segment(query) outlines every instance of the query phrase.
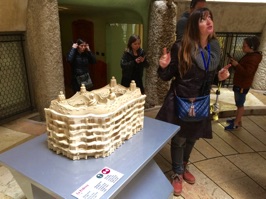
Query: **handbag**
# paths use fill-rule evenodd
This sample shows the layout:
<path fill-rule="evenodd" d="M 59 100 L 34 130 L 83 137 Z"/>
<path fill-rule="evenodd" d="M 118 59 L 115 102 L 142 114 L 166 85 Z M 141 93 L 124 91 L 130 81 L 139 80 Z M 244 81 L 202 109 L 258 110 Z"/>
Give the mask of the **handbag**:
<path fill-rule="evenodd" d="M 201 96 L 192 98 L 184 98 L 178 97 L 175 92 L 176 100 L 176 110 L 178 118 L 179 118 L 184 121 L 191 122 L 200 121 L 208 117 L 209 117 L 210 111 L 210 96 L 208 91 L 207 91 L 209 86 L 208 85 L 209 74 L 208 72 L 210 60 L 210 46 L 208 43 L 207 47 L 208 51 L 208 58 L 206 63 L 206 61 L 203 53 L 201 49 L 201 54 L 203 61 L 206 73 L 206 77 L 204 81 L 203 82 L 201 89 Z"/>
<path fill-rule="evenodd" d="M 200 121 L 208 117 L 209 117 L 210 111 L 210 95 L 205 95 L 207 96 L 203 96 L 194 98 L 183 98 L 176 96 L 176 104 L 177 114 L 178 118 L 179 118 L 184 121 L 191 122 Z"/>
<path fill-rule="evenodd" d="M 85 86 L 87 90 L 93 87 L 93 84 L 90 76 L 89 73 L 85 73 L 85 74 L 78 76 L 76 76 L 77 83 L 78 83 L 80 87 L 83 83 L 84 85 Z"/>

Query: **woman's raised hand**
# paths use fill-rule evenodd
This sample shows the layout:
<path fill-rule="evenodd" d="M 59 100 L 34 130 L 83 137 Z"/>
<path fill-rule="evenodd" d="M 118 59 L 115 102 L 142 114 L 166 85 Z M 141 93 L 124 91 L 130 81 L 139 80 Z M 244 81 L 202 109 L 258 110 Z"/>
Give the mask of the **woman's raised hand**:
<path fill-rule="evenodd" d="M 160 58 L 159 60 L 159 64 L 161 68 L 164 68 L 168 66 L 171 60 L 170 52 L 167 52 L 167 48 L 165 48 L 167 47 L 163 48 L 163 54 Z"/>
<path fill-rule="evenodd" d="M 73 43 L 72 48 L 77 48 L 78 46 L 78 44 L 77 43 Z"/>
<path fill-rule="evenodd" d="M 219 81 L 222 81 L 226 79 L 230 76 L 230 74 L 228 70 L 228 69 L 233 65 L 229 64 L 225 66 L 218 72 L 218 77 Z"/>

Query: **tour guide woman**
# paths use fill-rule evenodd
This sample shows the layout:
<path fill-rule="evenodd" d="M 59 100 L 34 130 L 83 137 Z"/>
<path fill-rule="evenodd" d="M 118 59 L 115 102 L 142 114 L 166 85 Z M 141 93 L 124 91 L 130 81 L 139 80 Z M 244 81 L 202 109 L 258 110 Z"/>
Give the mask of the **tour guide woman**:
<path fill-rule="evenodd" d="M 218 41 L 215 37 L 212 12 L 207 8 L 202 8 L 194 11 L 190 16 L 181 42 L 177 41 L 173 45 L 170 53 L 167 53 L 166 48 L 164 48 L 163 53 L 159 61 L 158 75 L 162 80 L 167 81 L 172 80 L 171 85 L 164 102 L 156 117 L 156 119 L 179 125 L 182 129 L 171 139 L 171 147 L 172 169 L 174 173 L 172 185 L 174 186 L 174 195 L 180 195 L 182 190 L 182 180 L 184 180 L 191 184 L 195 183 L 195 177 L 187 170 L 186 166 L 189 160 L 190 155 L 196 141 L 200 138 L 212 138 L 211 120 L 210 113 L 207 112 L 208 116 L 198 121 L 185 121 L 181 116 L 179 117 L 177 109 L 181 107 L 177 105 L 177 97 L 180 97 L 189 99 L 201 96 L 209 97 L 210 93 L 210 88 L 220 60 L 220 47 Z M 231 65 L 229 64 L 219 71 L 218 76 L 220 81 L 226 79 L 229 75 L 228 69 Z M 193 117 L 193 114 L 198 114 L 195 106 L 190 106 L 190 117 Z"/>

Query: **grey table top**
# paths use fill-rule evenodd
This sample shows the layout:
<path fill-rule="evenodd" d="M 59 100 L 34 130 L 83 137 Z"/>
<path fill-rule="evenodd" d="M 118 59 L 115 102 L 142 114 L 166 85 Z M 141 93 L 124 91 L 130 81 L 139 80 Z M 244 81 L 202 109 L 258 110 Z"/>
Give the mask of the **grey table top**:
<path fill-rule="evenodd" d="M 109 196 L 115 195 L 133 179 L 141 170 L 159 151 L 180 129 L 179 126 L 146 117 L 144 119 L 144 128 L 117 149 L 109 157 L 95 159 L 95 158 L 77 160 L 73 161 L 62 155 L 58 155 L 47 147 L 47 135 L 45 134 L 39 136 L 27 142 L 0 154 L 0 161 L 6 166 L 17 171 L 24 176 L 25 176 L 35 185 L 39 187 L 43 187 L 64 198 L 75 198 L 71 194 L 92 177 L 101 169 L 105 167 L 108 167 L 117 171 L 125 175 L 112 187 L 105 193 L 105 197 L 109 199 Z"/>

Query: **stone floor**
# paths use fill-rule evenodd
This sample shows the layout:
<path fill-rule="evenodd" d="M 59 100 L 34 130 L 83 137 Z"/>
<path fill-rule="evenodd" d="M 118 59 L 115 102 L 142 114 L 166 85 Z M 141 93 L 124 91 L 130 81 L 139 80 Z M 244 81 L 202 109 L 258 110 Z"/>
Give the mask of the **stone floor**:
<path fill-rule="evenodd" d="M 191 156 L 189 168 L 196 178 L 196 183 L 191 185 L 184 182 L 182 195 L 178 197 L 172 196 L 170 198 L 177 199 L 185 198 L 188 199 L 249 199 L 259 199 L 266 198 L 266 100 L 266 96 L 263 95 L 264 91 L 259 91 L 251 90 L 247 97 L 246 106 L 246 114 L 243 119 L 243 126 L 240 130 L 232 132 L 224 131 L 225 122 L 226 118 L 233 116 L 235 109 L 232 89 L 222 88 L 219 97 L 220 111 L 221 111 L 219 120 L 213 122 L 213 139 L 209 140 L 201 139 L 197 142 Z M 1 153 L 26 141 L 46 132 L 46 124 L 38 121 L 38 115 L 34 113 L 0 126 L 0 153 Z M 25 196 L 7 168 L 0 164 L 0 199 L 25 199 Z M 154 158 L 169 180 L 171 175 L 170 146 L 168 143 Z M 154 117 L 160 108 L 158 107 L 144 111 L 147 117 Z M 216 100 L 215 88 L 211 97 L 213 102 Z"/>

